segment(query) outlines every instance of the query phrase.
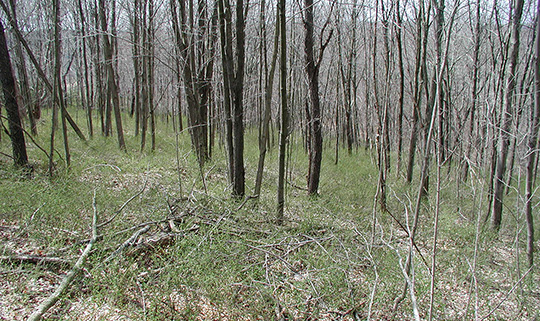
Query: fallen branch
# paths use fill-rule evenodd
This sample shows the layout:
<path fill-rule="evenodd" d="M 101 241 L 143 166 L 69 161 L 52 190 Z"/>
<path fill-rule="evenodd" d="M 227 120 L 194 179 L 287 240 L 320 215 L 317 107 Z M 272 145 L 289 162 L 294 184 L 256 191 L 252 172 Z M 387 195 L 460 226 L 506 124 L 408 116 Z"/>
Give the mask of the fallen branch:
<path fill-rule="evenodd" d="M 124 242 L 108 257 L 101 263 L 104 264 L 110 261 L 120 254 L 126 247 L 134 243 L 140 235 L 145 233 L 150 229 L 150 225 L 148 225 L 138 230 L 129 238 Z"/>
<path fill-rule="evenodd" d="M 127 251 L 125 255 L 128 257 L 134 257 L 147 252 L 155 250 L 159 248 L 164 248 L 168 247 L 174 243 L 175 237 L 177 235 L 170 233 L 159 233 L 153 236 L 142 242 L 136 245 L 134 248 Z"/>
<path fill-rule="evenodd" d="M 56 303 L 67 288 L 81 270 L 94 244 L 97 240 L 97 212 L 95 204 L 95 191 L 94 193 L 93 204 L 94 208 L 92 228 L 92 238 L 77 261 L 72 269 L 67 273 L 65 277 L 57 288 L 54 293 L 49 296 L 46 300 L 41 303 L 30 317 L 29 317 L 28 321 L 34 321 L 41 320 L 43 314 L 47 311 Z"/>

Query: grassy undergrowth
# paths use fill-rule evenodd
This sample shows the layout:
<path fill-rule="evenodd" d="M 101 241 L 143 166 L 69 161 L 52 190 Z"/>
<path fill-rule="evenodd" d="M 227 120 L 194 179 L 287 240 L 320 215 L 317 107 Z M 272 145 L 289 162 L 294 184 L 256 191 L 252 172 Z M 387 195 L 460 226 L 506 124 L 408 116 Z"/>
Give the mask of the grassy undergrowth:
<path fill-rule="evenodd" d="M 270 150 L 260 199 L 234 200 L 230 198 L 225 151 L 221 145 L 216 145 L 212 160 L 200 171 L 193 156 L 187 131 L 179 135 L 179 169 L 177 165 L 175 135 L 171 123 L 159 120 L 155 152 L 139 152 L 139 138 L 133 135 L 132 121 L 126 124 L 127 152 L 118 151 L 116 137 L 107 138 L 97 135 L 85 143 L 71 136 L 72 166 L 68 169 L 58 156 L 54 178 L 48 177 L 46 156 L 29 141 L 28 148 L 34 171 L 30 178 L 13 168 L 8 157 L 0 157 L 0 318 L 23 319 L 52 291 L 80 254 L 90 234 L 94 210 L 98 212 L 99 222 L 107 222 L 131 197 L 135 196 L 110 223 L 98 229 L 102 239 L 96 244 L 84 270 L 60 301 L 46 316 L 52 319 L 131 319 L 135 320 L 246 319 L 413 319 L 413 310 L 416 305 L 422 318 L 427 318 L 430 304 L 430 273 L 435 202 L 435 177 L 432 178 L 432 193 L 423 202 L 413 260 L 415 304 L 408 291 L 403 302 L 393 311 L 394 300 L 403 290 L 405 281 L 400 266 L 405 263 L 409 247 L 408 235 L 395 221 L 411 225 L 418 182 L 414 181 L 409 187 L 393 168 L 388 183 L 388 214 L 373 209 L 378 172 L 373 152 L 362 149 L 349 155 L 343 150 L 335 166 L 333 147 L 325 152 L 319 198 L 308 197 L 304 190 L 307 160 L 299 139 L 294 137 L 290 150 L 285 225 L 274 225 L 277 170 L 277 149 Z M 525 265 L 523 219 L 519 196 L 509 194 L 504 227 L 497 237 L 483 226 L 486 198 L 482 173 L 458 184 L 455 169 L 445 170 L 442 183 L 440 227 L 435 275 L 434 320 L 491 319 L 534 319 L 540 306 L 540 281 L 537 269 L 529 271 Z M 246 179 L 248 192 L 253 188 L 258 154 L 256 131 L 248 131 L 246 139 Z M 48 256 L 65 260 L 62 264 L 12 259 L 21 255 Z M 37 141 L 43 147 L 48 146 L 48 123 L 42 123 Z M 115 251 L 136 232 L 146 227 L 145 231 L 116 256 Z M 0 151 L 10 155 L 9 140 L 3 134 Z M 63 154 L 59 141 L 56 149 Z"/>

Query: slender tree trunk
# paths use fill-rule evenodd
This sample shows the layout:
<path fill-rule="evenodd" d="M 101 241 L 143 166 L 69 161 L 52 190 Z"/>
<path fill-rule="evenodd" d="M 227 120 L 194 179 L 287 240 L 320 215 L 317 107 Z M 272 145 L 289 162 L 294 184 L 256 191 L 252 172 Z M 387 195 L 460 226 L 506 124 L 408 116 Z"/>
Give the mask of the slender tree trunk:
<path fill-rule="evenodd" d="M 132 26 L 132 50 L 133 58 L 132 56 L 134 74 L 133 99 L 133 103 L 132 112 L 135 118 L 135 136 L 139 135 L 141 124 L 141 114 L 142 116 L 141 107 L 141 88 L 140 54 L 141 50 L 140 29 L 140 15 L 141 7 L 140 0 L 134 0 L 134 7 L 131 20 Z"/>
<path fill-rule="evenodd" d="M 471 160 L 472 148 L 474 147 L 478 147 L 476 143 L 477 138 L 475 135 L 476 111 L 479 79 L 478 78 L 480 68 L 479 61 L 481 39 L 480 8 L 480 0 L 476 0 L 476 9 L 474 35 L 474 41 L 473 45 L 474 49 L 473 54 L 473 69 L 471 77 L 472 84 L 471 95 L 471 105 L 469 115 L 469 140 L 466 155 Z M 469 165 L 469 161 L 463 161 L 463 170 L 462 177 L 465 181 L 468 175 Z"/>
<path fill-rule="evenodd" d="M 70 167 L 70 158 L 71 160 L 69 145 L 67 130 L 66 117 L 67 112 L 66 111 L 64 96 L 62 85 L 61 68 L 61 56 L 62 52 L 61 45 L 61 32 L 60 9 L 60 4 L 59 0 L 53 0 L 53 8 L 55 13 L 54 24 L 54 53 L 55 51 L 54 82 L 58 106 L 60 108 L 63 138 L 66 161 L 67 166 Z"/>
<path fill-rule="evenodd" d="M 277 199 L 277 215 L 276 220 L 277 224 L 282 225 L 284 220 L 284 208 L 285 200 L 284 196 L 285 186 L 285 175 L 286 153 L 286 149 L 288 141 L 288 134 L 289 128 L 288 121 L 289 116 L 287 104 L 287 91 L 286 82 L 287 78 L 286 31 L 286 0 L 279 0 L 278 7 L 279 20 L 280 38 L 281 49 L 280 54 L 280 84 L 281 106 L 281 113 L 280 117 L 281 121 L 280 131 L 279 154 L 278 176 Z"/>
<path fill-rule="evenodd" d="M 209 158 L 208 149 L 208 120 L 207 118 L 208 100 L 210 93 L 210 88 L 209 84 L 213 70 L 213 48 L 215 40 L 214 36 L 210 37 L 210 49 L 206 55 L 205 51 L 206 45 L 199 42 L 202 51 L 196 54 L 196 46 L 194 38 L 195 34 L 199 34 L 199 38 L 208 33 L 207 28 L 199 28 L 196 33 L 193 23 L 193 1 L 189 0 L 189 18 L 187 15 L 184 1 L 179 1 L 180 6 L 178 14 L 175 0 L 170 1 L 173 24 L 177 23 L 180 27 L 175 29 L 176 44 L 181 54 L 184 61 L 183 76 L 185 88 L 189 119 L 189 126 L 192 144 L 197 156 L 201 168 Z M 197 70 L 197 62 L 204 66 L 200 66 Z M 200 69 L 200 73 L 196 72 Z"/>
<path fill-rule="evenodd" d="M 235 77 L 232 90 L 233 91 L 234 113 L 233 129 L 234 133 L 234 173 L 233 196 L 239 197 L 243 197 L 245 193 L 245 184 L 244 153 L 244 126 L 243 122 L 244 118 L 243 96 L 244 88 L 245 51 L 245 31 L 244 4 L 244 0 L 237 0 L 236 13 L 236 43 L 237 59 Z"/>
<path fill-rule="evenodd" d="M 520 42 L 521 18 L 523 10 L 524 0 L 516 0 L 512 20 L 512 35 L 511 40 L 510 67 L 505 96 L 505 106 L 502 118 L 502 127 L 500 133 L 500 143 L 494 181 L 494 191 L 492 213 L 492 226 L 494 230 L 498 231 L 501 225 L 502 219 L 503 200 L 505 183 L 504 179 L 506 168 L 510 138 L 510 133 L 514 111 L 514 96 L 516 84 L 516 75 Z"/>
<path fill-rule="evenodd" d="M 12 67 L 4 31 L 4 26 L 0 20 L 0 78 L 2 85 L 4 99 L 4 103 L 7 113 L 9 128 L 9 135 L 11 140 L 13 153 L 14 162 L 16 166 L 26 166 L 28 163 L 28 158 L 26 150 L 25 140 L 16 97 L 16 84 L 12 69 Z"/>
<path fill-rule="evenodd" d="M 245 31 L 244 4 L 243 0 L 237 0 L 236 5 L 236 57 L 233 57 L 233 45 L 231 7 L 222 0 L 219 3 L 220 28 L 221 38 L 224 84 L 224 92 L 226 117 L 230 116 L 228 109 L 232 108 L 232 135 L 227 134 L 229 156 L 230 176 L 232 180 L 233 188 L 232 195 L 235 197 L 242 197 L 245 193 L 245 177 L 243 156 L 244 152 L 244 127 L 243 123 L 244 113 L 243 102 L 244 80 L 245 56 Z M 228 129 L 231 124 L 227 123 Z"/>
<path fill-rule="evenodd" d="M 399 0 L 396 1 L 395 13 L 396 25 L 395 23 L 396 41 L 398 57 L 399 81 L 399 86 L 398 84 L 399 92 L 398 104 L 397 127 L 397 136 L 398 140 L 397 145 L 397 170 L 398 176 L 401 169 L 402 158 L 403 140 L 403 120 L 404 98 L 405 77 L 404 70 L 403 50 L 402 27 L 402 22 L 400 2 Z"/>
<path fill-rule="evenodd" d="M 87 113 L 87 123 L 89 136 L 92 137 L 93 135 L 93 122 L 92 113 L 93 103 L 91 99 L 90 91 L 89 70 L 87 48 L 86 18 L 83 9 L 82 0 L 78 0 L 77 4 L 78 6 L 78 10 L 81 27 L 81 33 L 82 55 L 82 59 L 84 71 L 84 86 L 85 90 L 83 91 L 85 97 L 84 101 Z"/>
<path fill-rule="evenodd" d="M 538 140 L 538 135 L 540 128 L 540 20 L 540 0 L 537 1 L 536 26 L 534 61 L 534 107 L 532 117 L 532 122 L 530 126 L 530 131 L 528 139 L 527 175 L 526 178 L 526 203 L 525 209 L 527 228 L 527 250 L 529 267 L 532 267 L 534 262 L 534 223 L 532 206 L 533 202 L 532 198 L 534 193 L 535 168 L 538 151 L 537 152 Z"/>
<path fill-rule="evenodd" d="M 19 76 L 19 80 L 20 84 L 19 89 L 22 99 L 22 102 L 28 116 L 30 123 L 31 131 L 32 135 L 37 135 L 37 128 L 36 121 L 31 101 L 30 86 L 25 59 L 22 48 L 21 42 L 17 40 L 14 47 L 17 58 L 16 64 Z M 10 0 L 10 6 L 15 25 L 17 24 L 16 5 L 15 0 Z"/>
<path fill-rule="evenodd" d="M 155 121 L 154 91 L 155 76 L 154 73 L 154 28 L 154 0 L 148 0 L 148 22 L 146 34 L 147 36 L 147 51 L 146 55 L 147 71 L 148 82 L 147 83 L 148 87 L 147 91 L 148 95 L 148 107 L 150 119 L 151 143 L 151 152 L 155 151 L 156 136 Z"/>
<path fill-rule="evenodd" d="M 407 184 L 412 182 L 416 150 L 418 139 L 419 123 L 421 116 L 422 77 L 421 72 L 423 62 L 423 53 L 425 49 L 423 46 L 423 38 L 428 36 L 424 34 L 424 4 L 421 0 L 419 10 L 416 21 L 416 45 L 415 62 L 413 110 L 408 158 L 406 177 Z"/>
<path fill-rule="evenodd" d="M 273 91 L 274 78 L 279 47 L 279 14 L 277 17 L 277 22 L 275 30 L 275 34 L 272 58 L 269 72 L 265 72 L 264 110 L 261 133 L 259 140 L 259 150 L 260 152 L 254 192 L 255 195 L 260 195 L 261 188 L 264 169 L 265 158 L 269 141 L 269 134 L 271 115 L 271 106 Z M 266 37 L 265 35 L 263 41 L 266 46 Z M 265 6 L 265 1 L 262 1 L 261 6 Z M 264 26 L 263 33 L 266 35 L 266 29 Z M 265 63 L 265 71 L 267 67 Z"/>
<path fill-rule="evenodd" d="M 232 184 L 234 180 L 234 172 L 235 168 L 234 163 L 233 123 L 232 117 L 231 86 L 230 78 L 232 80 L 233 69 L 232 62 L 232 37 L 230 15 L 230 11 L 225 12 L 225 6 L 223 0 L 218 0 L 220 23 L 220 36 L 223 75 L 224 79 L 223 83 L 224 97 L 224 105 L 226 137 L 226 142 L 228 155 L 229 175 L 230 184 Z"/>
<path fill-rule="evenodd" d="M 54 89 L 52 84 L 47 77 L 44 72 L 39 63 L 22 34 L 14 20 L 9 9 L 7 7 L 3 1 L 0 1 L 0 5 L 2 9 L 8 18 L 11 26 L 18 40 L 24 48 L 30 60 L 34 66 L 39 78 L 43 81 L 47 90 L 51 93 L 53 93 Z M 76 133 L 80 139 L 84 141 L 86 140 L 83 133 L 74 121 L 66 110 L 65 112 L 66 118 L 70 125 Z M 53 94 L 54 99 L 57 99 L 56 95 Z"/>
<path fill-rule="evenodd" d="M 309 95 L 310 99 L 308 123 L 310 141 L 309 146 L 308 184 L 308 195 L 314 195 L 318 194 L 318 190 L 320 178 L 322 157 L 323 140 L 322 133 L 322 123 L 321 119 L 322 115 L 319 94 L 319 71 L 324 51 L 330 39 L 331 33 L 325 44 L 321 44 L 318 60 L 315 60 L 314 51 L 314 7 L 313 0 L 304 0 L 304 23 L 305 33 L 304 46 L 306 65 L 306 72 L 308 77 L 309 87 Z"/>
<path fill-rule="evenodd" d="M 150 96 L 149 89 L 149 67 L 150 65 L 148 61 L 149 60 L 148 29 L 148 0 L 143 0 L 141 10 L 142 13 L 140 21 L 141 43 L 141 95 L 141 112 L 140 116 L 141 138 L 141 147 L 140 145 L 141 152 L 145 150 L 148 131 L 148 123 L 151 107 L 149 97 Z"/>

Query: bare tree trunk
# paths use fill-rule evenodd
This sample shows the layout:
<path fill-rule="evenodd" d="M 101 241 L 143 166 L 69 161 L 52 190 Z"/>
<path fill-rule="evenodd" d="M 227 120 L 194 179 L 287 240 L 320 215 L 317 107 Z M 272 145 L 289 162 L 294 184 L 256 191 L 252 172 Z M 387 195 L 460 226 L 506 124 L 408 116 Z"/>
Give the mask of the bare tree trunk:
<path fill-rule="evenodd" d="M 155 80 L 154 71 L 154 25 L 154 0 L 148 0 L 148 21 L 146 33 L 147 40 L 146 51 L 147 74 L 145 75 L 148 79 L 147 83 L 148 87 L 147 89 L 148 99 L 148 107 L 150 119 L 151 143 L 151 151 L 155 151 L 156 136 L 155 121 L 154 91 L 154 84 Z"/>
<path fill-rule="evenodd" d="M 245 50 L 245 31 L 244 4 L 243 0 L 237 0 L 236 13 L 236 20 L 237 62 L 233 89 L 234 113 L 233 129 L 234 131 L 234 163 L 235 167 L 234 174 L 233 195 L 239 197 L 245 196 L 245 186 L 244 151 L 244 126 L 243 122 L 244 118 L 243 95 L 244 89 Z"/>
<path fill-rule="evenodd" d="M 91 99 L 90 91 L 89 72 L 88 58 L 87 51 L 87 43 L 86 36 L 87 38 L 86 27 L 86 18 L 83 9 L 82 0 L 78 0 L 78 10 L 81 27 L 80 33 L 81 31 L 82 54 L 82 58 L 84 71 L 84 95 L 85 99 L 82 101 L 85 105 L 87 113 L 87 123 L 89 136 L 92 137 L 93 135 L 93 124 L 92 113 L 93 103 Z"/>
<path fill-rule="evenodd" d="M 354 141 L 353 134 L 352 112 L 353 108 L 353 92 L 356 85 L 354 81 L 354 71 L 356 68 L 356 60 L 357 52 L 356 48 L 357 36 L 357 20 L 358 16 L 357 7 L 357 0 L 354 0 L 351 16 L 352 23 L 351 30 L 352 34 L 350 40 L 350 51 L 347 55 L 342 54 L 342 49 L 345 45 L 341 39 L 342 33 L 339 28 L 337 31 L 338 32 L 339 74 L 341 77 L 341 84 L 343 88 L 343 95 L 345 108 L 344 113 L 345 118 L 344 127 L 344 137 L 349 155 L 352 154 L 353 142 Z M 343 62 L 343 55 L 346 59 L 344 64 Z M 336 114 L 336 121 L 338 118 Z M 336 154 L 338 149 L 336 148 Z"/>
<path fill-rule="evenodd" d="M 141 4 L 140 0 L 134 0 L 134 6 L 131 19 L 132 31 L 131 35 L 132 39 L 132 46 L 134 78 L 133 93 L 132 114 L 134 114 L 135 120 L 135 136 L 138 136 L 141 125 L 142 108 L 141 103 L 141 64 L 140 53 L 141 49 L 140 30 L 140 20 Z"/>
<path fill-rule="evenodd" d="M 244 80 L 245 56 L 245 31 L 244 4 L 243 0 L 237 0 L 236 5 L 236 56 L 233 58 L 233 45 L 231 7 L 222 0 L 219 3 L 220 30 L 221 36 L 222 54 L 224 81 L 224 91 L 226 116 L 228 116 L 227 105 L 232 103 L 232 145 L 229 145 L 229 157 L 232 157 L 232 167 L 230 159 L 229 162 L 233 187 L 232 195 L 235 197 L 242 197 L 245 193 L 245 177 L 243 156 L 244 152 L 244 128 L 243 123 L 244 113 L 243 102 Z M 231 138 L 228 133 L 228 143 L 231 144 Z"/>
<path fill-rule="evenodd" d="M 318 58 L 316 59 L 314 55 L 314 7 L 313 0 L 304 0 L 304 22 L 305 34 L 304 47 L 306 63 L 306 72 L 308 77 L 310 104 L 308 104 L 309 114 L 308 119 L 309 137 L 310 141 L 309 146 L 308 185 L 308 195 L 317 195 L 319 185 L 321 169 L 323 142 L 322 133 L 322 124 L 321 119 L 322 115 L 319 94 L 319 75 L 320 67 L 325 48 L 326 48 L 332 35 L 331 31 L 325 43 L 321 44 Z M 321 37 L 327 24 L 327 22 L 321 30 Z"/>
<path fill-rule="evenodd" d="M 114 113 L 117 132 L 119 147 L 122 150 L 126 150 L 125 142 L 124 139 L 122 122 L 119 101 L 119 96 L 117 83 L 115 77 L 113 54 L 113 48 L 108 33 L 107 23 L 105 9 L 105 0 L 99 0 L 99 12 L 101 24 L 101 30 L 103 33 L 103 47 L 107 76 L 107 94 L 112 100 L 112 106 Z"/>
<path fill-rule="evenodd" d="M 288 141 L 289 122 L 289 116 L 287 104 L 287 91 L 286 82 L 287 78 L 286 31 L 286 18 L 285 14 L 286 10 L 286 0 L 279 0 L 278 6 L 280 37 L 281 50 L 280 55 L 280 84 L 281 106 L 281 122 L 280 131 L 279 154 L 278 176 L 277 197 L 277 215 L 276 220 L 277 224 L 282 225 L 284 220 L 284 205 L 285 201 L 284 197 L 285 183 L 285 177 L 286 149 Z"/>
<path fill-rule="evenodd" d="M 60 4 L 59 0 L 53 0 L 54 20 L 54 50 L 55 54 L 54 79 L 54 84 L 56 92 L 57 102 L 61 112 L 61 119 L 65 154 L 67 167 L 69 167 L 71 158 L 70 153 L 68 139 L 66 119 L 66 110 L 63 90 L 62 86 L 61 69 L 61 32 L 60 9 Z"/>
<path fill-rule="evenodd" d="M 497 231 L 500 229 L 502 218 L 503 199 L 504 193 L 504 178 L 507 162 L 511 128 L 514 109 L 513 103 L 516 84 L 516 75 L 520 42 L 521 18 L 523 10 L 524 0 L 516 0 L 512 20 L 512 34 L 510 60 L 510 66 L 505 99 L 505 108 L 502 117 L 502 127 L 500 133 L 500 143 L 497 163 L 495 175 L 492 214 L 492 228 Z"/>
<path fill-rule="evenodd" d="M 395 13 L 395 17 L 396 23 L 395 22 L 396 41 L 398 56 L 399 82 L 399 95 L 398 104 L 397 127 L 398 132 L 397 135 L 398 140 L 397 145 L 397 170 L 398 176 L 401 169 L 403 141 L 403 119 L 405 78 L 404 71 L 403 49 L 402 28 L 402 22 L 400 2 L 401 1 L 397 0 L 396 3 Z"/>
<path fill-rule="evenodd" d="M 525 210 L 527 226 L 527 250 L 529 267 L 532 267 L 534 262 L 534 222 L 532 208 L 534 189 L 535 169 L 536 159 L 537 157 L 538 135 L 540 127 L 540 20 L 540 0 L 538 0 L 537 5 L 536 24 L 534 68 L 534 106 L 528 141 L 527 173 L 526 180 L 526 202 Z"/>
<path fill-rule="evenodd" d="M 16 98 L 16 84 L 13 74 L 12 67 L 4 31 L 4 26 L 0 20 L 0 78 L 2 85 L 4 100 L 4 104 L 7 112 L 9 127 L 9 135 L 11 140 L 14 160 L 16 166 L 26 166 L 28 163 L 28 159 L 26 149 L 25 140 L 20 117 L 18 105 Z"/>
<path fill-rule="evenodd" d="M 219 0 L 218 3 L 219 9 L 221 53 L 222 59 L 222 64 L 224 80 L 223 84 L 224 98 L 224 105 L 223 105 L 225 117 L 225 133 L 228 156 L 229 178 L 230 183 L 233 183 L 234 177 L 234 153 L 233 134 L 232 107 L 230 91 L 231 91 L 231 85 L 229 80 L 231 79 L 233 71 L 232 62 L 232 42 L 231 19 L 227 19 L 223 1 Z M 230 17 L 230 12 L 228 12 L 228 13 Z"/>
<path fill-rule="evenodd" d="M 30 85 L 27 70 L 24 54 L 23 54 L 21 42 L 17 40 L 14 46 L 15 52 L 17 59 L 16 65 L 19 76 L 19 83 L 20 81 L 19 89 L 22 99 L 23 106 L 29 118 L 32 135 L 37 135 L 37 128 L 36 121 L 32 106 L 31 100 L 30 89 L 29 91 Z M 13 19 L 15 24 L 17 24 L 16 5 L 15 0 L 10 0 L 10 6 L 12 13 Z"/>
<path fill-rule="evenodd" d="M 44 83 L 46 88 L 49 92 L 53 93 L 54 89 L 52 84 L 47 77 L 44 72 L 35 56 L 24 38 L 15 21 L 10 11 L 3 1 L 0 1 L 0 5 L 2 9 L 8 18 L 11 26 L 18 40 L 24 48 L 36 70 L 38 77 L 42 79 Z M 65 112 L 66 118 L 70 125 L 76 133 L 80 139 L 84 141 L 86 140 L 83 133 L 74 121 L 66 110 Z M 54 99 L 58 98 L 53 94 Z"/>
<path fill-rule="evenodd" d="M 178 24 L 180 27 L 175 29 L 176 44 L 185 62 L 183 70 L 183 77 L 185 85 L 186 98 L 188 106 L 189 124 L 190 133 L 193 147 L 196 153 L 200 166 L 203 166 L 205 162 L 209 159 L 208 146 L 208 101 L 210 94 L 210 81 L 213 70 L 213 49 L 215 44 L 214 27 L 208 32 L 207 28 L 201 28 L 195 29 L 193 22 L 193 0 L 189 0 L 189 18 L 186 14 L 186 9 L 184 1 L 179 1 L 180 5 L 179 12 L 177 9 L 176 0 L 170 0 L 171 11 L 173 24 Z M 209 44 L 201 43 L 202 36 L 210 34 L 212 35 L 209 39 Z M 198 42 L 193 38 L 198 34 L 199 35 Z M 200 50 L 196 56 L 196 48 Z M 206 52 L 207 46 L 211 48 Z M 198 62 L 200 66 L 197 67 Z"/>
<path fill-rule="evenodd" d="M 477 147 L 476 142 L 477 138 L 474 133 L 476 120 L 475 118 L 476 114 L 478 87 L 479 80 L 478 77 L 480 68 L 479 61 L 481 39 L 480 18 L 481 20 L 480 11 L 480 0 L 476 0 L 476 9 L 474 34 L 473 53 L 473 69 L 471 77 L 472 84 L 471 95 L 471 106 L 469 112 L 469 140 L 466 155 L 471 160 L 472 148 Z M 468 176 L 469 162 L 465 161 L 463 165 L 462 179 L 466 180 Z"/>
<path fill-rule="evenodd" d="M 421 116 L 422 74 L 421 72 L 423 63 L 425 48 L 423 45 L 423 38 L 426 37 L 427 30 L 424 29 L 426 24 L 424 20 L 424 2 L 421 0 L 416 22 L 416 45 L 415 62 L 414 85 L 414 95 L 410 142 L 408 156 L 408 162 L 406 176 L 406 182 L 411 183 L 412 181 L 416 149 L 418 140 L 419 124 Z"/>
<path fill-rule="evenodd" d="M 275 30 L 275 36 L 272 56 L 270 68 L 269 72 L 265 62 L 265 79 L 264 108 L 264 113 L 262 123 L 261 135 L 259 139 L 259 151 L 260 151 L 254 191 L 254 195 L 258 196 L 260 193 L 264 169 L 265 158 L 269 141 L 269 131 L 271 115 L 271 106 L 273 91 L 273 87 L 275 71 L 279 47 L 279 14 L 277 17 L 277 22 Z M 264 46 L 266 47 L 266 28 L 264 25 L 263 30 L 264 37 L 263 35 Z M 263 0 L 261 4 L 261 11 L 264 10 L 265 1 Z M 262 13 L 262 14 L 264 18 L 264 13 Z"/>

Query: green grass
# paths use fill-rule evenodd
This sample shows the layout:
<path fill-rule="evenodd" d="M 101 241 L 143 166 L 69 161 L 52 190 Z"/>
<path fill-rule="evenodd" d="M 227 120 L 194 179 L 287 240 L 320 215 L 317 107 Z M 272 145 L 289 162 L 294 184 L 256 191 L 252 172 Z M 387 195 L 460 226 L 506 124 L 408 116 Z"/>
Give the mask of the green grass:
<path fill-rule="evenodd" d="M 261 197 L 257 200 L 249 200 L 239 209 L 241 202 L 230 198 L 225 149 L 216 144 L 213 158 L 202 170 L 206 180 L 206 193 L 187 132 L 179 134 L 179 165 L 177 169 L 175 135 L 171 124 L 158 120 L 156 150 L 151 153 L 149 138 L 146 151 L 140 152 L 140 138 L 133 135 L 133 120 L 124 116 L 127 152 L 118 151 L 116 137 L 103 138 L 98 132 L 87 142 L 79 141 L 70 129 L 71 164 L 70 168 L 57 156 L 55 177 L 47 176 L 47 157 L 31 143 L 27 143 L 34 171 L 30 179 L 12 167 L 10 159 L 0 155 L 0 226 L 15 227 L 0 234 L 0 254 L 7 255 L 22 252 L 49 254 L 74 261 L 84 246 L 78 242 L 89 238 L 94 196 L 100 222 L 108 220 L 127 199 L 143 190 L 114 221 L 99 230 L 103 237 L 88 260 L 86 269 L 51 313 L 69 319 L 79 318 L 70 305 L 97 315 L 109 308 L 104 320 L 120 314 L 133 319 L 161 320 L 166 319 L 278 319 L 278 313 L 299 319 L 337 318 L 341 312 L 365 318 L 372 303 L 372 319 L 390 318 L 412 319 L 411 301 L 408 295 L 393 316 L 393 300 L 403 289 L 404 281 L 399 263 L 407 257 L 408 239 L 390 215 L 375 209 L 376 225 L 372 221 L 378 171 L 374 151 L 361 149 L 350 154 L 340 149 L 339 164 L 334 164 L 334 148 L 325 149 L 319 197 L 309 197 L 300 187 L 305 186 L 307 159 L 299 137 L 293 137 L 289 161 L 285 225 L 273 225 L 276 203 L 277 147 L 268 153 Z M 455 167 L 443 181 L 436 276 L 435 319 L 463 319 L 468 296 L 472 299 L 467 316 L 473 315 L 474 301 L 478 294 L 479 315 L 486 315 L 517 281 L 515 249 L 512 236 L 523 224 L 508 214 L 499 239 L 484 229 L 479 237 L 475 278 L 472 273 L 478 216 L 486 213 L 483 179 L 457 184 Z M 21 270 L 20 274 L 0 273 L 0 279 L 14 286 L 2 292 L 12 305 L 28 313 L 52 289 L 28 288 L 28 284 L 52 274 L 52 285 L 57 284 L 62 271 L 32 264 L 6 263 L 0 265 L 3 271 Z M 105 264 L 101 263 L 136 230 L 131 228 L 145 222 L 158 221 L 169 217 L 186 213 L 175 223 L 178 231 L 171 244 L 150 249 L 132 256 L 129 251 Z M 527 319 L 539 306 L 539 299 L 530 294 L 539 292 L 538 272 L 534 270 L 524 284 L 523 290 L 508 295 L 508 303 L 494 313 L 493 318 Z M 391 213 L 404 224 L 407 212 L 411 223 L 418 182 L 407 185 L 393 167 L 388 180 L 388 207 Z M 417 245 L 430 266 L 435 205 L 435 172 L 433 168 L 431 194 L 422 204 Z M 430 271 L 416 251 L 414 255 L 415 289 L 421 316 L 426 318 L 429 305 Z M 248 130 L 246 138 L 246 182 L 248 194 L 253 189 L 258 155 L 256 131 Z M 48 112 L 44 112 L 37 142 L 48 149 Z M 143 244 L 149 237 L 168 232 L 166 223 L 155 224 L 138 242 Z M 4 134 L 0 146 L 1 153 L 10 154 L 10 145 Z M 521 274 L 525 273 L 522 232 L 520 239 Z M 80 110 L 76 118 L 86 135 L 84 116 Z M 79 308 L 80 300 L 95 302 L 93 307 Z M 56 148 L 64 158 L 59 131 Z M 518 195 L 510 194 L 507 199 L 514 203 Z"/>

